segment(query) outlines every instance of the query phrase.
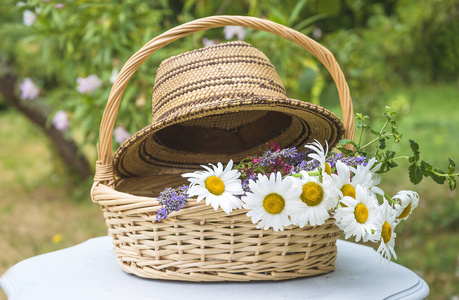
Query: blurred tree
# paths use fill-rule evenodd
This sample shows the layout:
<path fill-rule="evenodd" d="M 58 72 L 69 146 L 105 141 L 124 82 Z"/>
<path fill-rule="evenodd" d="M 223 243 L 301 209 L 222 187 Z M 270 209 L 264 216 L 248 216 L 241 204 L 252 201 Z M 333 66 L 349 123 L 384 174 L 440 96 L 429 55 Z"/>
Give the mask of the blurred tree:
<path fill-rule="evenodd" d="M 421 5 L 413 0 L 356 1 L 344 0 L 248 0 L 164 0 L 154 1 L 132 0 L 128 1 L 104 0 L 98 1 L 78 0 L 63 4 L 48 0 L 30 0 L 23 2 L 3 0 L 0 6 L 0 33 L 2 40 L 0 47 L 2 89 L 3 99 L 27 115 L 37 113 L 43 121 L 37 122 L 45 131 L 60 136 L 54 143 L 56 148 L 65 144 L 62 140 L 79 147 L 67 147 L 64 152 L 70 153 L 73 161 L 80 161 L 83 145 L 96 145 L 99 125 L 112 83 L 123 63 L 142 46 L 157 35 L 175 26 L 198 18 L 216 14 L 247 15 L 269 19 L 295 29 L 317 40 L 333 52 L 345 73 L 358 110 L 371 114 L 371 107 L 377 107 L 378 95 L 389 86 L 401 82 L 426 81 L 443 78 L 457 79 L 459 42 L 457 17 L 459 0 L 427 0 Z M 301 48 L 277 36 L 248 29 L 244 38 L 266 53 L 278 70 L 290 97 L 320 103 L 328 107 L 338 104 L 336 89 L 324 68 Z M 151 117 L 151 107 L 148 103 L 156 69 L 162 60 L 176 54 L 202 47 L 206 44 L 226 41 L 222 27 L 195 34 L 177 41 L 152 55 L 133 77 L 124 94 L 116 124 L 115 147 L 127 136 L 148 124 Z M 82 177 L 90 173 L 87 161 L 76 168 Z"/>

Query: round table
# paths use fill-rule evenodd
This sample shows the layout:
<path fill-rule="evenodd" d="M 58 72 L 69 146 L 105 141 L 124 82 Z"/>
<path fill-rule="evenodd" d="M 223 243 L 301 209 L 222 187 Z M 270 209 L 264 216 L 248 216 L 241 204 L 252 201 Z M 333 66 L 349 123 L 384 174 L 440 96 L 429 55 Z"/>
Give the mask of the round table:
<path fill-rule="evenodd" d="M 331 273 L 312 277 L 275 282 L 243 282 L 197 283 L 144 279 L 125 273 L 119 266 L 113 251 L 111 238 L 107 236 L 91 239 L 76 246 L 30 258 L 20 262 L 8 270 L 0 279 L 0 285 L 10 300 L 47 299 L 92 299 L 105 300 L 130 299 L 141 300 L 146 299 L 165 300 L 170 299 L 203 300 L 207 299 L 218 300 L 235 299 L 239 300 L 274 299 L 316 299 L 422 299 L 428 296 L 429 288 L 425 281 L 408 269 L 396 263 L 381 261 L 379 254 L 369 247 L 341 240 L 337 242 L 338 252 L 335 271 Z"/>

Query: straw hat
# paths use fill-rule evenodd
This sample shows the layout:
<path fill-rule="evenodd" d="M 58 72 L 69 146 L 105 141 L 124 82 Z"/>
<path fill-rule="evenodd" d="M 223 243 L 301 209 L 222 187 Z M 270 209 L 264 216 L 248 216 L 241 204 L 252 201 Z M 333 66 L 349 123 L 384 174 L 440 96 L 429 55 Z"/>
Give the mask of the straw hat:
<path fill-rule="evenodd" d="M 139 177 L 157 174 L 176 173 L 199 169 L 202 164 L 221 162 L 225 164 L 231 159 L 237 162 L 247 156 L 259 153 L 267 142 L 273 140 L 283 147 L 299 147 L 316 139 L 324 145 L 327 140 L 329 147 L 334 147 L 343 135 L 343 124 L 337 116 L 320 106 L 303 101 L 288 98 L 279 76 L 272 64 L 262 52 L 245 42 L 238 41 L 208 47 L 181 54 L 163 61 L 158 69 L 153 90 L 152 103 L 153 111 L 152 124 L 144 128 L 123 143 L 114 155 L 114 170 L 119 177 Z"/>

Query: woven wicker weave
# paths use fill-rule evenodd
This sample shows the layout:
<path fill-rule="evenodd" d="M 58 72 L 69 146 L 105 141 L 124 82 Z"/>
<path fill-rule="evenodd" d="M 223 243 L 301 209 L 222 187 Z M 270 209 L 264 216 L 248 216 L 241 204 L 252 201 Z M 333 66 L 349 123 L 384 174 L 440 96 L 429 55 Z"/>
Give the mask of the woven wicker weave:
<path fill-rule="evenodd" d="M 341 71 L 332 54 L 314 41 L 287 27 L 265 20 L 249 17 L 227 16 L 217 16 L 201 19 L 173 28 L 149 42 L 127 61 L 113 86 L 101 124 L 98 150 L 99 158 L 96 165 L 96 172 L 91 192 L 92 200 L 100 205 L 107 223 L 109 235 L 113 237 L 114 247 L 120 265 L 126 272 L 149 278 L 192 281 L 227 281 L 280 280 L 321 274 L 333 271 L 336 254 L 335 242 L 338 236 L 338 229 L 331 218 L 322 226 L 300 228 L 291 226 L 280 232 L 256 229 L 246 214 L 246 210 L 235 210 L 229 215 L 221 211 L 216 212 L 203 201 L 199 203 L 191 199 L 186 207 L 160 222 L 156 222 L 155 213 L 161 207 L 154 195 L 159 190 L 184 183 L 183 179 L 175 174 L 115 179 L 112 161 L 112 134 L 117 113 L 123 92 L 131 76 L 150 55 L 160 48 L 179 38 L 195 32 L 217 27 L 232 25 L 248 27 L 273 33 L 292 41 L 309 51 L 326 66 L 336 83 L 343 112 L 344 137 L 350 139 L 354 136 L 353 110 L 347 84 Z"/>
<path fill-rule="evenodd" d="M 280 78 L 276 70 L 264 53 L 248 43 L 238 41 L 215 45 L 180 54 L 163 61 L 157 70 L 152 98 L 152 123 L 134 134 L 119 147 L 114 156 L 115 174 L 123 178 L 176 173 L 197 170 L 202 164 L 232 161 L 239 162 L 245 157 L 257 155 L 271 139 L 283 148 L 300 147 L 317 139 L 324 146 L 326 141 L 331 148 L 338 143 L 343 134 L 343 124 L 336 115 L 322 107 L 308 102 L 289 98 Z"/>

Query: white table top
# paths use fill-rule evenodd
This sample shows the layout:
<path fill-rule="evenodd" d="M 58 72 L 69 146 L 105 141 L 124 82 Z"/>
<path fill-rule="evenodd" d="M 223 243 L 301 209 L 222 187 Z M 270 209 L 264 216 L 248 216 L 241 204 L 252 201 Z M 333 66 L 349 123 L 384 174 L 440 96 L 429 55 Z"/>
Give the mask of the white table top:
<path fill-rule="evenodd" d="M 203 300 L 207 299 L 218 300 L 235 299 L 239 300 L 276 299 L 391 299 L 424 299 L 429 293 L 429 287 L 423 280 L 410 270 L 395 263 L 380 263 L 380 256 L 372 248 L 340 240 L 338 242 L 338 253 L 335 272 L 313 277 L 274 282 L 237 283 L 233 282 L 211 283 L 197 283 L 144 279 L 126 273 L 119 267 L 112 249 L 111 237 L 98 237 L 73 247 L 27 259 L 10 268 L 0 279 L 0 285 L 10 300 L 47 299 L 93 299 L 104 300 L 131 299 L 140 300 L 145 299 L 166 300 L 170 299 Z"/>

